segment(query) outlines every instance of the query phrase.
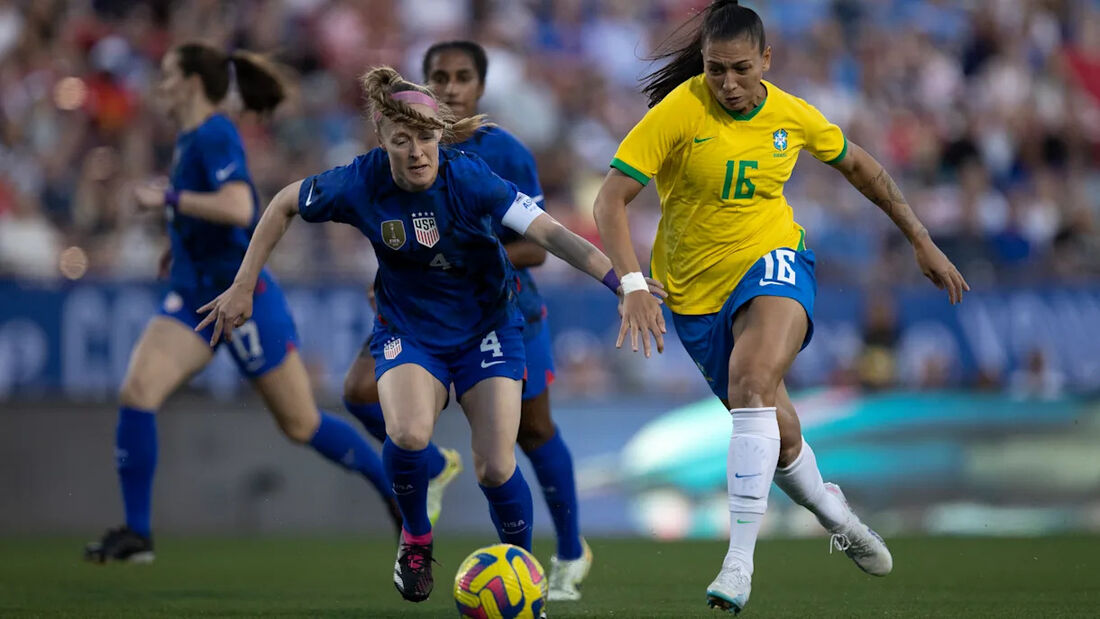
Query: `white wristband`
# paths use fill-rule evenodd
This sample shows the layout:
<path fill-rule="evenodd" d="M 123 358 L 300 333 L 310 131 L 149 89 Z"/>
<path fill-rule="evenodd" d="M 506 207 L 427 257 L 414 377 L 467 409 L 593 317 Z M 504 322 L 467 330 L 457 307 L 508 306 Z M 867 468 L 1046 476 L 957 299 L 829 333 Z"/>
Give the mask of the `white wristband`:
<path fill-rule="evenodd" d="M 641 272 L 632 272 L 624 275 L 620 280 L 624 296 L 636 291 L 648 291 L 649 288 L 644 276 Z"/>

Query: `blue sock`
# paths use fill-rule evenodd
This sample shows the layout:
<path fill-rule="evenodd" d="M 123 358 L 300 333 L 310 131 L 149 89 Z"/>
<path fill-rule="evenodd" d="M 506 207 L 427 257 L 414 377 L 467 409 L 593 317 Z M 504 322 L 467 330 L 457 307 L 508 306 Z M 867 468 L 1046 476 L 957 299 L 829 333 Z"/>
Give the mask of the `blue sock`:
<path fill-rule="evenodd" d="M 346 409 L 359 420 L 373 437 L 381 442 L 386 441 L 386 434 L 385 423 L 380 403 L 356 404 L 350 402 L 345 399 L 344 404 Z M 429 480 L 439 475 L 445 467 L 446 461 L 439 449 L 433 442 L 428 445 L 428 467 Z"/>
<path fill-rule="evenodd" d="M 427 469 L 428 449 L 414 450 L 406 450 L 386 439 L 383 444 L 382 458 L 387 476 L 392 480 L 392 489 L 403 517 L 405 531 L 412 535 L 421 536 L 431 532 L 431 525 L 428 517 L 426 500 L 429 477 Z"/>
<path fill-rule="evenodd" d="M 380 459 L 363 437 L 345 420 L 321 411 L 321 423 L 308 444 L 324 457 L 350 471 L 360 473 L 369 480 L 383 497 L 387 499 L 392 496 L 392 489 L 384 470 Z"/>
<path fill-rule="evenodd" d="M 124 502 L 126 525 L 139 534 L 147 537 L 151 536 L 151 508 L 153 479 L 156 466 L 158 449 L 156 427 L 156 418 L 153 412 L 122 406 L 119 411 L 119 417 L 116 433 L 116 464 Z"/>
<path fill-rule="evenodd" d="M 559 429 L 549 441 L 526 454 L 530 461 L 540 484 L 557 533 L 557 555 L 560 559 L 567 560 L 581 558 L 583 551 L 580 536 L 578 510 L 578 503 L 572 458 Z"/>
<path fill-rule="evenodd" d="M 530 551 L 532 547 L 533 517 L 533 507 L 530 489 L 517 465 L 511 478 L 500 486 L 491 488 L 481 485 L 481 489 L 489 502 L 491 516 L 501 542 L 515 545 Z"/>

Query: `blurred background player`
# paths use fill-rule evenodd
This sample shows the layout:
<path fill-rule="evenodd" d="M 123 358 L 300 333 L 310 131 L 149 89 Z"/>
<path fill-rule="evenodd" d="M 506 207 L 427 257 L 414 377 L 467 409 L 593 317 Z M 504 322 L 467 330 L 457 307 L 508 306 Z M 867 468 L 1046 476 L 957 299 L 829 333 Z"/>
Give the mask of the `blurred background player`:
<path fill-rule="evenodd" d="M 424 87 L 406 81 L 394 70 L 383 66 L 370 71 L 361 78 L 381 145 L 351 163 L 286 186 L 272 201 L 261 220 L 232 286 L 199 311 L 209 313 L 198 328 L 213 324 L 215 339 L 244 323 L 252 313 L 253 290 L 265 262 L 296 214 L 311 222 L 333 221 L 352 224 L 370 240 L 381 264 L 376 285 L 378 311 L 371 343 L 387 435 L 382 457 L 405 522 L 393 574 L 395 586 L 406 600 L 425 601 L 432 591 L 432 526 L 427 516 L 428 448 L 436 418 L 445 406 L 451 383 L 470 425 L 475 470 L 501 541 L 530 549 L 532 537 L 532 497 L 514 456 L 525 362 L 521 315 L 515 302 L 515 276 L 504 249 L 491 229 L 494 220 L 535 242 L 617 291 L 609 259 L 591 244 L 563 227 L 509 182 L 499 179 L 478 156 L 440 147 L 441 142 L 465 141 L 484 125 L 483 115 L 459 120 Z"/>
<path fill-rule="evenodd" d="M 652 108 L 621 143 L 595 203 L 595 214 L 600 235 L 622 278 L 625 297 L 619 345 L 628 334 L 635 352 L 640 333 L 647 358 L 651 348 L 647 333 L 665 329 L 660 307 L 644 292 L 645 286 L 627 223 L 626 206 L 654 176 L 663 211 L 652 258 L 653 275 L 664 283 L 679 338 L 731 415 L 733 428 L 727 462 L 731 541 L 719 575 L 707 588 L 708 604 L 737 613 L 749 601 L 754 548 L 773 479 L 793 500 L 811 510 L 833 535 L 833 542 L 868 573 L 883 576 L 892 570 L 892 558 L 882 539 L 856 517 L 836 485 L 824 484 L 811 448 L 803 442 L 798 419 L 782 381 L 797 354 L 811 340 L 815 283 L 813 251 L 806 248 L 804 229 L 795 222 L 782 190 L 802 149 L 841 172 L 849 182 L 886 213 L 911 243 L 919 269 L 956 304 L 968 287 L 961 275 L 935 244 L 883 167 L 808 103 L 761 79 L 772 61 L 760 16 L 732 0 L 716 0 L 696 19 L 684 43 L 657 56 L 670 61 L 642 80 Z"/>
<path fill-rule="evenodd" d="M 241 51 L 229 55 L 203 44 L 183 44 L 163 56 L 158 92 L 179 129 L 170 185 L 149 184 L 135 188 L 138 205 L 146 211 L 166 209 L 171 243 L 170 292 L 165 296 L 160 314 L 150 321 L 133 352 L 121 390 L 116 442 L 117 469 L 125 508 L 125 526 L 106 531 L 102 539 L 85 547 L 85 557 L 94 562 L 119 561 L 148 562 L 154 560 L 151 527 L 152 484 L 157 458 L 156 412 L 168 397 L 211 361 L 217 347 L 211 329 L 194 332 L 200 318 L 195 310 L 229 285 L 243 256 L 259 213 L 258 195 L 251 181 L 241 140 L 232 122 L 217 108 L 234 86 L 247 110 L 268 114 L 285 98 L 285 87 L 278 69 L 260 56 Z M 265 269 L 255 285 L 254 315 L 237 329 L 228 347 L 241 373 L 251 380 L 284 434 L 295 443 L 307 444 L 336 464 L 365 476 L 391 505 L 396 506 L 378 456 L 351 425 L 316 408 L 305 368 L 296 350 L 297 333 L 279 285 Z M 396 526 L 400 526 L 399 514 L 391 508 Z"/>
<path fill-rule="evenodd" d="M 551 557 L 548 598 L 552 601 L 581 599 L 580 585 L 591 567 L 591 550 L 580 536 L 578 504 L 572 457 L 550 414 L 549 391 L 554 369 L 545 306 L 529 269 L 545 262 L 546 249 L 494 221 L 494 231 L 503 245 L 518 277 L 517 301 L 524 318 L 524 343 L 526 355 L 526 370 L 517 443 L 528 457 L 537 476 L 553 521 L 557 538 L 556 553 Z M 488 62 L 484 49 L 472 40 L 434 43 L 423 55 L 422 68 L 426 83 L 459 119 L 478 115 L 478 102 L 484 93 Z M 543 197 L 533 156 L 514 136 L 498 126 L 486 126 L 469 139 L 450 147 L 479 155 L 494 173 L 513 184 L 542 208 Z M 368 341 L 345 377 L 344 405 L 380 440 L 385 440 L 385 429 Z M 457 452 L 428 444 L 430 484 L 428 494 L 429 516 L 433 524 L 440 511 L 442 490 L 460 469 Z"/>

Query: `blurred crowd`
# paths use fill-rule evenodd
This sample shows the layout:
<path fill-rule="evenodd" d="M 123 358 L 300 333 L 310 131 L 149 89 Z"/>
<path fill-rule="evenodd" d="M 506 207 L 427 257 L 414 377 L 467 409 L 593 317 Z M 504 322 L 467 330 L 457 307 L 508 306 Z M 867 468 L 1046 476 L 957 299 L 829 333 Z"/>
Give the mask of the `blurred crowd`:
<path fill-rule="evenodd" d="M 152 278 L 165 240 L 160 219 L 136 213 L 131 192 L 133 184 L 168 172 L 175 134 L 154 97 L 159 58 L 172 44 L 193 39 L 270 53 L 295 71 L 297 90 L 273 119 L 240 118 L 252 173 L 265 198 L 293 179 L 342 163 L 374 145 L 373 132 L 363 120 L 355 77 L 370 65 L 391 64 L 419 80 L 420 53 L 439 38 L 472 37 L 488 47 L 491 65 L 483 108 L 536 152 L 549 210 L 580 233 L 595 238 L 590 204 L 618 142 L 646 110 L 636 79 L 651 66 L 644 58 L 707 2 L 698 0 L 209 0 L 0 0 L 0 274 L 46 278 L 85 276 Z M 974 285 L 1094 278 L 1099 267 L 1100 168 L 1094 163 L 1100 141 L 1100 5 L 1090 1 L 803 0 L 788 2 L 745 2 L 761 12 L 774 53 L 770 80 L 813 103 L 888 167 L 941 245 Z M 786 193 L 817 254 L 822 285 L 895 283 L 919 279 L 910 253 L 890 222 L 829 168 L 804 157 Z M 350 227 L 298 225 L 274 265 L 283 278 L 369 277 L 374 267 L 370 249 Z M 632 221 L 640 246 L 652 239 L 658 212 L 650 189 L 634 208 Z M 539 275 L 546 280 L 576 276 L 553 261 Z"/>

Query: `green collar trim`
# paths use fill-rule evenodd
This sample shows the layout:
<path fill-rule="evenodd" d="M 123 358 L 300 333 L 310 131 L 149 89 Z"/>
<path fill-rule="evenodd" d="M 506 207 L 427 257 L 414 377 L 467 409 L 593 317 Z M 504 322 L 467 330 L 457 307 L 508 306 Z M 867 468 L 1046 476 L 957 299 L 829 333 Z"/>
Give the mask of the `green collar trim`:
<path fill-rule="evenodd" d="M 720 104 L 720 105 L 734 120 L 741 121 L 748 121 L 755 117 L 763 108 L 768 98 L 768 94 L 766 93 L 765 98 L 755 108 L 748 112 L 743 114 L 738 113 L 726 108 Z"/>

